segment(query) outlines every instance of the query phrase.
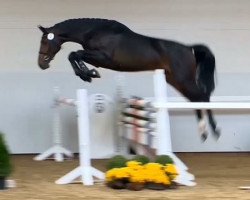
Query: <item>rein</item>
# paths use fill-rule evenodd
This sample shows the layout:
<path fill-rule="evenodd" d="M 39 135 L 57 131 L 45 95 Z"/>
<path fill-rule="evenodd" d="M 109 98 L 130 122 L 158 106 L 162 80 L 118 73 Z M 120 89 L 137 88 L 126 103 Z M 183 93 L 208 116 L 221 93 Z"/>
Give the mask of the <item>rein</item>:
<path fill-rule="evenodd" d="M 40 51 L 39 50 L 39 54 L 42 55 L 46 55 L 48 54 Z"/>

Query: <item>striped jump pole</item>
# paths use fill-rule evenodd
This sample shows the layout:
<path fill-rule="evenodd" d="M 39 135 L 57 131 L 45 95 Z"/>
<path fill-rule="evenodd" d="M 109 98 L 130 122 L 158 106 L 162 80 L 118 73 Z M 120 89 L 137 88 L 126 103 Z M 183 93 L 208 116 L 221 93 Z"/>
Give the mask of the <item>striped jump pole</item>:
<path fill-rule="evenodd" d="M 155 97 L 154 101 L 148 101 L 144 99 L 131 99 L 125 100 L 125 104 L 130 105 L 122 110 L 122 118 L 119 122 L 123 124 L 123 126 L 128 127 L 128 130 L 124 131 L 120 135 L 130 141 L 123 145 L 127 147 L 133 143 L 138 143 L 143 145 L 147 145 L 151 148 L 156 150 L 156 155 L 166 155 L 170 156 L 173 160 L 179 172 L 179 176 L 176 180 L 179 184 L 189 186 L 193 186 L 197 184 L 194 181 L 194 176 L 187 171 L 188 169 L 186 165 L 173 153 L 172 148 L 169 117 L 168 108 L 160 105 L 166 104 L 168 100 L 167 97 L 167 84 L 165 80 L 165 76 L 163 70 L 156 70 L 154 76 L 154 87 Z M 137 109 L 139 107 L 143 110 Z"/>
<path fill-rule="evenodd" d="M 129 140 L 129 145 L 127 144 L 126 146 L 132 145 L 137 154 L 154 154 L 151 150 L 157 147 L 155 140 L 156 124 L 156 110 L 150 105 L 151 103 L 142 99 L 131 98 L 131 99 L 126 100 L 125 105 L 126 103 L 126 108 L 123 109 L 121 115 L 121 122 L 126 129 L 122 137 Z"/>

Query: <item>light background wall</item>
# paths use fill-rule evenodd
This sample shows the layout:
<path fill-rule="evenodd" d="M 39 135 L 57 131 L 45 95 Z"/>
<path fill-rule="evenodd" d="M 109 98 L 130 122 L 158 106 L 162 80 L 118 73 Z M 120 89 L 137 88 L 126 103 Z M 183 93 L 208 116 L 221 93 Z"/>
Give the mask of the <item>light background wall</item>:
<path fill-rule="evenodd" d="M 74 74 L 66 57 L 71 51 L 81 48 L 76 44 L 65 44 L 52 63 L 50 69 L 42 72 L 37 65 L 37 58 L 41 34 L 36 25 L 52 26 L 56 23 L 66 19 L 88 17 L 114 19 L 124 23 L 136 32 L 151 36 L 175 40 L 188 44 L 199 43 L 207 44 L 212 50 L 216 56 L 218 79 L 218 85 L 213 95 L 249 95 L 250 56 L 250 2 L 246 0 L 173 0 L 140 0 L 136 1 L 130 0 L 62 0 L 38 0 L 34 1 L 28 0 L 16 0 L 6 1 L 0 0 L 0 86 L 0 128 L 5 134 L 12 153 L 36 153 L 41 152 L 51 146 L 52 115 L 53 87 L 60 86 L 63 96 L 75 97 L 75 89 L 80 88 L 87 88 L 90 94 L 97 93 L 104 93 L 113 97 L 115 92 L 114 77 L 117 73 L 112 71 L 98 69 L 102 75 L 102 79 L 96 80 L 90 84 L 82 82 Z M 250 151 L 249 129 L 249 112 L 245 111 L 216 111 L 218 122 L 222 130 L 222 137 L 216 142 L 211 136 L 205 144 L 201 143 L 197 134 L 196 120 L 192 112 L 171 112 L 173 147 L 174 151 Z M 126 95 L 134 94 L 146 97 L 153 95 L 152 78 L 152 73 L 124 73 L 126 78 Z M 74 151 L 77 151 L 77 129 L 74 109 L 62 108 L 62 129 L 66 146 Z M 104 154 L 100 154 L 104 148 L 102 144 L 94 143 L 95 150 L 93 157 L 102 157 L 113 152 L 113 146 L 110 137 L 107 142 L 110 147 Z M 170 95 L 175 96 L 180 94 L 169 88 Z M 103 133 L 102 137 L 110 133 Z"/>

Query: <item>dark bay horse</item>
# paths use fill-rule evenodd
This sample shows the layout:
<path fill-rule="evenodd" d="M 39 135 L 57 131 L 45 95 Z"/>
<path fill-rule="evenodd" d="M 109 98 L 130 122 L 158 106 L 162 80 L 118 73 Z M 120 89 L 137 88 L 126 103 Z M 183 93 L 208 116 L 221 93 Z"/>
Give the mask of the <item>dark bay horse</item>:
<path fill-rule="evenodd" d="M 68 58 L 76 75 L 80 77 L 83 81 L 91 82 L 92 78 L 99 78 L 100 76 L 96 69 L 88 69 L 84 63 L 88 63 L 96 67 L 100 67 L 118 71 L 134 72 L 135 71 L 146 71 L 158 69 L 164 69 L 167 82 L 175 88 L 184 96 L 192 102 L 209 102 L 211 94 L 215 87 L 214 81 L 215 67 L 215 57 L 208 47 L 200 44 L 188 46 L 177 42 L 149 37 L 134 32 L 124 25 L 114 20 L 100 19 L 94 19 L 85 18 L 81 19 L 71 19 L 56 24 L 52 27 L 46 28 L 39 26 L 39 29 L 43 32 L 39 54 L 38 63 L 41 69 L 47 69 L 50 62 L 61 48 L 61 45 L 66 42 L 72 42 L 79 43 L 84 49 L 75 52 L 71 52 Z M 205 128 L 205 124 L 201 110 L 195 110 L 199 121 L 199 125 L 201 136 L 204 141 L 207 137 L 207 132 Z M 220 134 L 218 130 L 211 110 L 207 110 L 209 123 L 215 136 L 218 138 Z"/>

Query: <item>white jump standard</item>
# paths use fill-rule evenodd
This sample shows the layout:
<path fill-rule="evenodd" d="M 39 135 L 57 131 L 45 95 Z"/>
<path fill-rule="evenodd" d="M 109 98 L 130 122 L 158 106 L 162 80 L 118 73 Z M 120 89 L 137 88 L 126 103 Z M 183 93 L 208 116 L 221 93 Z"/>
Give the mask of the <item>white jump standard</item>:
<path fill-rule="evenodd" d="M 60 118 L 59 109 L 59 105 L 64 102 L 60 100 L 58 96 L 59 90 L 58 92 L 58 88 L 55 88 L 55 101 L 53 107 L 53 140 L 54 146 L 53 146 L 44 152 L 34 157 L 34 160 L 39 161 L 45 160 L 53 155 L 55 161 L 59 162 L 63 162 L 64 160 L 64 155 L 67 157 L 71 158 L 73 157 L 73 153 L 69 150 L 64 147 L 63 148 L 62 142 Z M 75 106 L 75 104 L 71 104 L 74 106 Z"/>
<path fill-rule="evenodd" d="M 168 152 L 177 164 L 178 167 L 182 165 L 184 166 L 179 169 L 185 169 L 185 165 L 176 157 L 178 159 L 175 159 L 175 155 L 172 153 L 170 133 L 170 123 L 168 113 L 167 111 L 170 109 L 250 109 L 250 102 L 212 102 L 208 103 L 204 102 L 169 102 L 166 95 L 167 93 L 161 91 L 166 91 L 166 85 L 164 81 L 165 77 L 164 76 L 163 71 L 157 69 L 154 76 L 155 98 L 154 106 L 159 109 L 157 122 L 158 128 L 157 135 L 159 132 L 159 138 L 161 138 L 159 141 L 159 148 L 160 154 L 165 154 Z M 184 182 L 187 180 L 184 172 Z M 166 145 L 166 141 L 168 141 L 168 145 Z"/>
<path fill-rule="evenodd" d="M 170 123 L 168 109 L 160 106 L 156 108 L 158 108 L 157 117 L 157 131 L 158 143 L 157 154 L 162 155 L 162 154 L 169 155 L 173 160 L 179 172 L 179 175 L 175 181 L 183 185 L 192 186 L 197 185 L 194 181 L 194 176 L 188 172 L 187 173 L 188 168 L 173 152 L 172 147 L 171 136 L 170 127 Z M 165 78 L 163 70 L 156 70 L 154 76 L 154 85 L 155 99 L 155 103 L 159 104 L 164 103 L 168 101 L 167 96 L 167 85 L 165 81 Z"/>
<path fill-rule="evenodd" d="M 105 177 L 104 173 L 95 168 L 91 166 L 90 151 L 90 137 L 89 118 L 88 103 L 88 99 L 87 90 L 81 89 L 82 90 L 77 90 L 77 99 L 76 103 L 78 114 L 78 123 L 79 145 L 79 154 L 80 164 L 79 166 L 56 181 L 56 184 L 67 184 L 71 183 L 80 177 L 80 181 L 85 185 L 93 185 L 94 181 L 93 177 L 95 177 L 103 181 Z"/>
<path fill-rule="evenodd" d="M 120 136 L 124 137 L 125 134 L 128 134 L 125 136 L 125 140 L 122 146 L 126 147 L 130 144 L 138 143 L 140 145 L 146 145 L 150 148 L 156 150 L 156 155 L 166 155 L 170 156 L 173 160 L 178 170 L 179 174 L 176 180 L 179 184 L 189 186 L 193 186 L 197 184 L 194 181 L 194 176 L 187 171 L 188 169 L 186 165 L 173 153 L 172 149 L 168 109 L 160 106 L 156 108 L 154 105 L 155 104 L 167 103 L 167 85 L 165 81 L 165 77 L 162 70 L 156 70 L 154 76 L 154 88 L 155 96 L 154 101 L 137 100 L 137 103 L 144 108 L 151 110 L 151 112 L 141 111 L 136 111 L 133 115 L 142 115 L 147 114 L 147 118 L 149 116 L 154 118 L 154 120 L 143 122 L 139 121 L 136 119 L 131 119 L 126 117 L 122 119 L 125 123 L 125 127 L 131 127 L 133 135 L 133 132 L 139 135 L 140 139 L 136 136 L 131 136 L 131 134 L 123 133 L 125 132 L 120 133 Z M 127 102 L 129 104 L 133 103 L 134 100 L 128 99 Z M 126 108 L 125 111 L 131 111 L 131 108 Z M 135 128 L 138 124 L 140 128 Z M 128 143 L 127 144 L 126 139 L 129 139 Z M 133 123 L 136 125 L 133 127 Z M 129 126 L 126 124 L 128 122 Z"/>

